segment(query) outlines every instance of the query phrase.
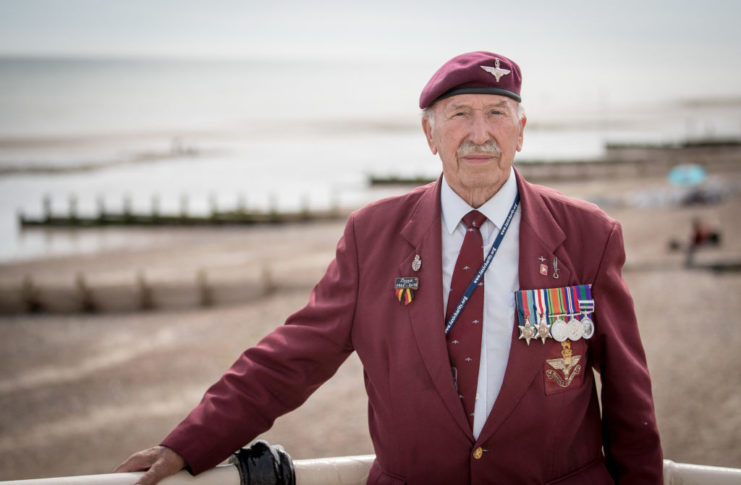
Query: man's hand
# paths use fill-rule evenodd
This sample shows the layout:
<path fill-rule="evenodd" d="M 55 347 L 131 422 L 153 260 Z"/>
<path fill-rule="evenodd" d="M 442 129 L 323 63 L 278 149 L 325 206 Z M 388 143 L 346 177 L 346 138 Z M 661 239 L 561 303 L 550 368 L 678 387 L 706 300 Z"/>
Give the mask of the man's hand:
<path fill-rule="evenodd" d="M 178 472 L 184 468 L 185 462 L 179 454 L 169 448 L 162 446 L 157 446 L 138 452 L 132 455 L 115 469 L 114 473 L 145 471 L 147 472 L 137 481 L 135 485 L 154 485 L 163 479 Z"/>

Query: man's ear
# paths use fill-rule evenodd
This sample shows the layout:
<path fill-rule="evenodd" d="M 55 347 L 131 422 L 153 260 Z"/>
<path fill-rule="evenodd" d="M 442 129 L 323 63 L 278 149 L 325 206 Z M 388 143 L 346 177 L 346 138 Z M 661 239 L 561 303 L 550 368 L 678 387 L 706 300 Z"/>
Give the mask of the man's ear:
<path fill-rule="evenodd" d="M 524 133 L 524 129 L 526 125 L 527 120 L 526 116 L 523 116 L 519 121 L 519 133 L 517 145 L 516 149 L 518 153 L 519 152 L 521 151 L 523 145 Z"/>
<path fill-rule="evenodd" d="M 428 145 L 433 155 L 436 155 L 438 151 L 435 143 L 432 136 L 432 126 L 427 117 L 422 117 L 422 127 L 426 137 Z"/>

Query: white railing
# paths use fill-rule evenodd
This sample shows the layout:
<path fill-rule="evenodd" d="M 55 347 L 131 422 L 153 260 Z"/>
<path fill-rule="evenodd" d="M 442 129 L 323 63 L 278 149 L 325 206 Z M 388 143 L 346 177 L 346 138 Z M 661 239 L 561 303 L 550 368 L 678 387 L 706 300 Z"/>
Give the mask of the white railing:
<path fill-rule="evenodd" d="M 741 469 L 676 463 L 670 460 L 664 460 L 664 485 L 741 485 Z"/>
<path fill-rule="evenodd" d="M 373 455 L 355 456 L 305 460 L 297 460 L 293 461 L 297 485 L 364 485 L 371 465 L 374 459 Z M 669 460 L 664 460 L 664 485 L 741 485 L 741 469 L 726 468 L 676 463 Z M 112 474 L 80 476 L 12 481 L 0 481 L 0 485 L 132 485 L 142 473 L 120 473 Z M 195 477 L 184 471 L 162 481 L 162 485 L 239 485 L 241 476 L 234 465 L 225 465 L 214 468 Z"/>
<path fill-rule="evenodd" d="M 364 485 L 371 465 L 374 459 L 374 455 L 355 456 L 302 460 L 294 460 L 293 463 L 297 485 Z M 0 481 L 1 485 L 132 485 L 142 473 L 119 473 L 10 481 Z M 230 465 L 222 465 L 194 477 L 186 471 L 180 472 L 160 482 L 163 485 L 240 485 L 240 475 L 236 466 Z"/>

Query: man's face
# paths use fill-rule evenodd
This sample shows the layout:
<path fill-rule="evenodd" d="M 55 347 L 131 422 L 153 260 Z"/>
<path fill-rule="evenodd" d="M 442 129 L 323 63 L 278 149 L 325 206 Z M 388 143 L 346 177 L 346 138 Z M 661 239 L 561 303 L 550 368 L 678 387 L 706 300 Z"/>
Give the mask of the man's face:
<path fill-rule="evenodd" d="M 496 193 L 508 178 L 515 154 L 522 149 L 523 133 L 527 118 L 519 119 L 517 103 L 508 97 L 488 94 L 466 94 L 453 96 L 436 102 L 433 106 L 434 114 L 434 122 L 423 118 L 423 127 L 432 153 L 441 156 L 444 174 L 448 183 L 455 192 L 470 203 L 485 193 L 487 199 Z"/>

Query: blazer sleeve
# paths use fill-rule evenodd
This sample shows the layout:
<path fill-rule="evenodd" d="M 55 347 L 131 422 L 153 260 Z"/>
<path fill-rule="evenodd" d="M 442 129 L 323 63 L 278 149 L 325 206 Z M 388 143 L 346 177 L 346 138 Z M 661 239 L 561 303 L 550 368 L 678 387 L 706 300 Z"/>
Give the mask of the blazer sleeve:
<path fill-rule="evenodd" d="M 337 246 L 336 256 L 323 277 L 313 290 L 306 306 L 288 318 L 286 322 L 265 337 L 255 346 L 245 351 L 225 374 L 207 391 L 199 405 L 166 437 L 162 444 L 176 451 L 183 457 L 192 473 L 197 474 L 218 464 L 239 448 L 270 428 L 276 418 L 298 407 L 324 382 L 334 374 L 339 366 L 352 353 L 351 331 L 356 299 L 358 275 L 357 256 L 352 215 Z"/>
<path fill-rule="evenodd" d="M 596 333 L 592 346 L 602 385 L 603 440 L 608 468 L 616 483 L 627 484 L 657 484 L 662 482 L 663 460 L 653 403 L 650 379 L 645 355 L 640 338 L 632 298 L 620 272 L 625 261 L 622 231 L 619 223 L 614 222 L 606 243 L 592 290 L 595 301 Z"/>

